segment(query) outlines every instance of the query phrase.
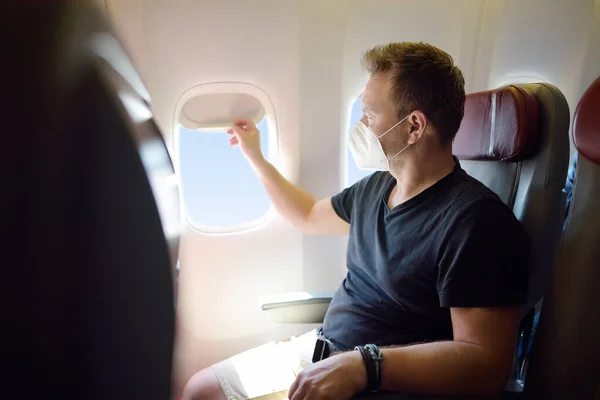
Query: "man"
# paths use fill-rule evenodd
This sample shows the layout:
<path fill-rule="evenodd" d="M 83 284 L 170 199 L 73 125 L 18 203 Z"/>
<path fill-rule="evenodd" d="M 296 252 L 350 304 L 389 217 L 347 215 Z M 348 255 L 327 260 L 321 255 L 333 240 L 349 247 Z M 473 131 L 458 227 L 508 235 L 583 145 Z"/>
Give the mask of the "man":
<path fill-rule="evenodd" d="M 463 75 L 446 52 L 424 43 L 392 43 L 366 51 L 363 62 L 370 75 L 362 99 L 364 115 L 351 134 L 350 147 L 359 167 L 381 169 L 333 197 L 317 200 L 285 179 L 261 154 L 258 129 L 250 122 L 238 121 L 229 132 L 231 145 L 239 145 L 260 178 L 279 213 L 305 233 L 349 235 L 347 258 L 348 273 L 330 304 L 321 332 L 334 354 L 316 363 L 309 362 L 317 339 L 315 331 L 289 341 L 259 347 L 205 369 L 189 380 L 183 395 L 185 399 L 289 398 L 295 400 L 348 399 L 365 390 L 397 391 L 436 394 L 484 394 L 498 392 L 506 382 L 512 365 L 521 305 L 525 299 L 527 283 L 524 279 L 529 252 L 529 240 L 513 213 L 488 188 L 466 174 L 452 154 L 452 142 L 463 116 L 465 97 Z"/>

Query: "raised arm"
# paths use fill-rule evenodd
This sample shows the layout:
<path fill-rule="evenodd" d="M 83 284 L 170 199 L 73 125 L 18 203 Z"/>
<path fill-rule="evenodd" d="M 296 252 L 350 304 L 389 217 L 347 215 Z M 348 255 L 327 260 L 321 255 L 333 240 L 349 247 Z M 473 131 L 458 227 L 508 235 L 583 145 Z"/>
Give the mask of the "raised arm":
<path fill-rule="evenodd" d="M 329 197 L 319 200 L 300 188 L 295 186 L 281 175 L 274 166 L 265 159 L 260 148 L 260 133 L 256 126 L 250 121 L 241 120 L 236 122 L 228 132 L 232 136 L 229 140 L 232 146 L 239 145 L 242 151 L 254 169 L 270 197 L 278 213 L 295 226 L 305 233 L 319 235 L 345 235 L 349 233 L 350 225 L 338 216 L 334 210 Z"/>

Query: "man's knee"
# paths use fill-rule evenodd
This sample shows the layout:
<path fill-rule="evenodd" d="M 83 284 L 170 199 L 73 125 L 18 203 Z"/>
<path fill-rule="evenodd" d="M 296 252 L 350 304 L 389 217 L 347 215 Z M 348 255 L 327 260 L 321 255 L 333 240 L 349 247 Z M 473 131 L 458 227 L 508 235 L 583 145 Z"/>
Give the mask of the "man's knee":
<path fill-rule="evenodd" d="M 207 368 L 193 375 L 187 383 L 183 391 L 182 400 L 227 400 L 227 399 L 221 388 L 217 378 L 214 372 L 211 368 Z"/>

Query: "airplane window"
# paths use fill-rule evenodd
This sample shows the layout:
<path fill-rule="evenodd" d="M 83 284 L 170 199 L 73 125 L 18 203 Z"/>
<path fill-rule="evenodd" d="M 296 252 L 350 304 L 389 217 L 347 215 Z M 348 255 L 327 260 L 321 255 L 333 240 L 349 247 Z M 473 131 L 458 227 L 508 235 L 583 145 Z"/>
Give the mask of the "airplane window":
<path fill-rule="evenodd" d="M 229 232 L 243 229 L 261 222 L 270 210 L 271 202 L 255 173 L 239 148 L 230 146 L 228 140 L 229 136 L 223 131 L 201 131 L 189 130 L 179 124 L 179 152 L 183 206 L 188 220 L 194 228 L 206 232 Z M 264 155 L 268 154 L 270 132 L 267 116 L 258 125 L 261 135 L 261 143 Z"/>
<path fill-rule="evenodd" d="M 347 186 L 348 187 L 355 183 L 366 176 L 371 174 L 374 172 L 371 170 L 362 170 L 357 167 L 355 163 L 349 148 L 347 145 L 347 174 L 346 178 Z M 350 115 L 350 121 L 348 135 L 349 135 L 357 121 L 359 121 L 362 116 L 361 98 L 359 96 L 353 103 Z"/>

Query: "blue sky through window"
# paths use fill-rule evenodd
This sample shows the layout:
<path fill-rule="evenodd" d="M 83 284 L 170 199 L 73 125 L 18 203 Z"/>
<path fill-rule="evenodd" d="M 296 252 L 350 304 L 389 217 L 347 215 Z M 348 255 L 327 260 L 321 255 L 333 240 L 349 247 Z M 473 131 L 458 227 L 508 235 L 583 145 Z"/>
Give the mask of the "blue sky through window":
<path fill-rule="evenodd" d="M 229 136 L 223 131 L 200 131 L 190 130 L 179 126 L 179 147 L 182 198 L 188 219 L 197 227 L 226 228 L 251 222 L 261 218 L 269 211 L 270 200 L 255 173 L 237 146 L 231 147 L 228 140 Z M 257 126 L 261 133 L 261 145 L 264 155 L 268 154 L 269 135 L 267 119 L 266 118 Z"/>
<path fill-rule="evenodd" d="M 362 170 L 357 167 L 348 146 L 347 149 L 347 186 L 350 186 L 364 177 L 373 173 L 375 171 L 369 170 Z M 359 96 L 355 101 L 352 106 L 350 117 L 350 121 L 348 135 L 349 135 L 357 121 L 359 121 L 362 116 L 363 112 L 362 113 L 361 99 Z"/>
<path fill-rule="evenodd" d="M 181 189 L 184 206 L 189 220 L 198 228 L 207 227 L 212 229 L 225 228 L 248 223 L 260 219 L 268 212 L 271 202 L 261 183 L 238 147 L 230 147 L 228 140 L 229 136 L 223 131 L 201 131 L 189 130 L 179 126 L 179 149 L 181 177 Z M 350 151 L 347 146 L 347 187 L 373 172 L 369 170 L 361 170 L 355 164 Z M 353 104 L 350 115 L 349 134 L 355 124 L 362 117 L 361 99 L 357 98 Z M 265 155 L 268 151 L 269 134 L 267 119 L 265 117 L 258 126 L 261 133 L 261 146 Z"/>

